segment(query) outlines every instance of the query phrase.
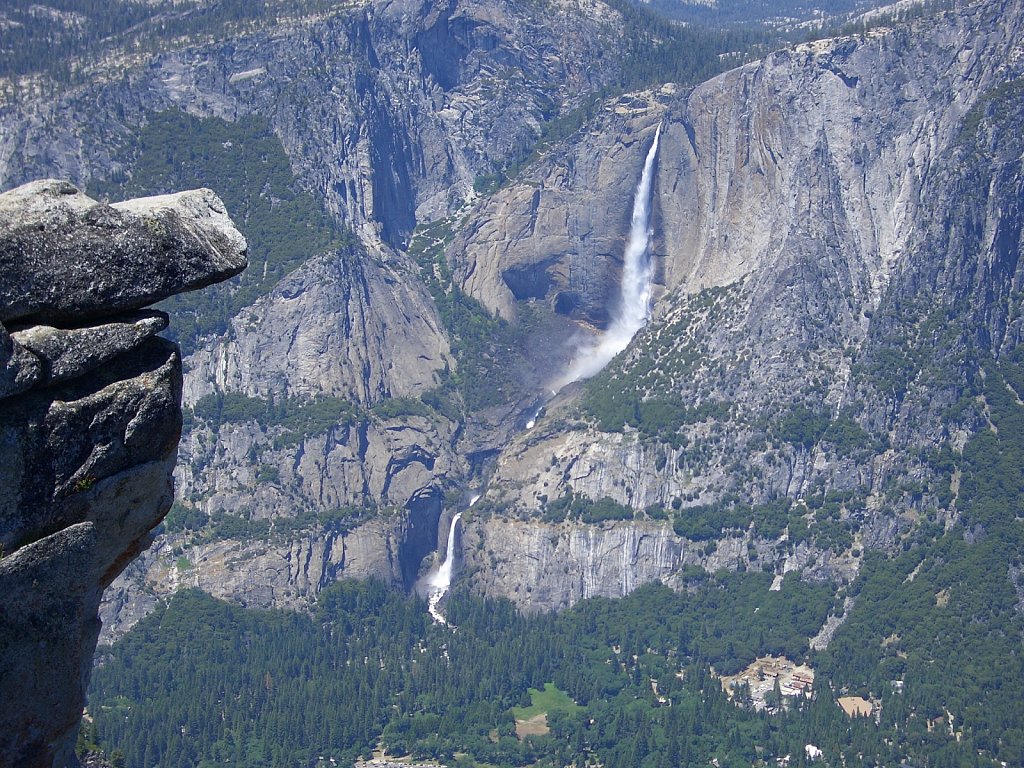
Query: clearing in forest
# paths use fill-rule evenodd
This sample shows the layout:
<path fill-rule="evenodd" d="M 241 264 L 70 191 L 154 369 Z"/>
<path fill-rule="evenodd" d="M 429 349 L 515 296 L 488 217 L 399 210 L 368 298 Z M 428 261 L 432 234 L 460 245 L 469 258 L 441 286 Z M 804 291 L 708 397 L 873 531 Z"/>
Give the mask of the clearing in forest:
<path fill-rule="evenodd" d="M 520 740 L 530 735 L 545 735 L 549 730 L 547 723 L 547 715 L 556 712 L 574 713 L 581 708 L 568 695 L 549 682 L 545 684 L 543 691 L 529 687 L 528 692 L 531 698 L 531 705 L 527 707 L 512 707 L 512 713 L 516 721 L 516 733 Z"/>

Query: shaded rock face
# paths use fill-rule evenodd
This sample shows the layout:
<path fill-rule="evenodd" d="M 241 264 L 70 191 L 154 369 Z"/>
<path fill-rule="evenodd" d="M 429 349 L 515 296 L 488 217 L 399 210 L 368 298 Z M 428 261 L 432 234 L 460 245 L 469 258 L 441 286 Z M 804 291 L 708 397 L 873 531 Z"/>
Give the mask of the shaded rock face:
<path fill-rule="evenodd" d="M 418 573 L 415 566 L 435 548 L 440 500 L 415 507 L 411 513 L 374 518 L 348 531 L 327 530 L 322 525 L 306 531 L 254 541 L 220 540 L 193 544 L 183 550 L 168 536 L 160 539 L 134 562 L 108 589 L 99 613 L 104 623 L 103 642 L 115 640 L 175 590 L 185 587 L 199 587 L 213 596 L 257 609 L 288 608 L 313 602 L 321 590 L 340 578 L 373 579 L 410 589 Z"/>
<path fill-rule="evenodd" d="M 175 293 L 206 285 L 241 271 L 246 264 L 244 239 L 230 222 L 219 199 L 207 189 L 109 206 L 91 200 L 68 183 L 44 180 L 0 195 L 0 436 L 0 677 L 5 683 L 0 709 L 0 764 L 24 766 L 62 766 L 74 763 L 73 747 L 100 623 L 97 615 L 103 590 L 151 540 L 150 532 L 165 515 L 173 499 L 172 475 L 181 428 L 182 371 L 176 345 L 153 336 L 167 325 L 166 315 L 138 308 Z"/>
<path fill-rule="evenodd" d="M 161 53 L 145 66 L 128 70 L 125 82 L 95 84 L 63 93 L 59 99 L 0 107 L 0 185 L 19 183 L 46 173 L 71 178 L 82 184 L 124 170 L 131 126 L 145 119 L 145 112 L 179 108 L 196 115 L 233 118 L 254 113 L 268 116 L 307 189 L 314 190 L 333 214 L 357 231 L 365 242 L 399 246 L 417 223 L 448 215 L 472 194 L 474 178 L 506 163 L 532 144 L 544 119 L 577 105 L 582 96 L 610 82 L 618 74 L 615 62 L 604 51 L 620 42 L 621 15 L 602 3 L 556 3 L 539 15 L 531 4 L 508 0 L 462 0 L 440 3 L 417 0 L 378 0 L 298 19 L 221 43 Z"/>
<path fill-rule="evenodd" d="M 367 406 L 386 397 L 415 397 L 438 385 L 440 372 L 455 363 L 427 293 L 410 274 L 385 264 L 376 263 L 355 249 L 344 249 L 315 256 L 281 281 L 271 294 L 244 310 L 232 322 L 233 334 L 210 342 L 187 359 L 186 402 L 191 403 L 215 390 L 240 392 L 255 397 L 287 394 L 309 398 L 319 395 L 339 396 Z"/>

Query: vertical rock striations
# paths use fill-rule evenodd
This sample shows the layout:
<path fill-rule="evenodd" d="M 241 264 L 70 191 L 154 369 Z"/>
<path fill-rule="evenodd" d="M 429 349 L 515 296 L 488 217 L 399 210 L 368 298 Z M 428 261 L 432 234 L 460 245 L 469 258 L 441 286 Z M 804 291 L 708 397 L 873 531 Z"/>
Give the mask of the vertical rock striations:
<path fill-rule="evenodd" d="M 245 240 L 233 226 L 220 200 L 207 189 L 109 206 L 95 202 L 68 183 L 41 180 L 0 196 L 0 462 L 0 765 L 61 766 L 74 762 L 72 752 L 100 623 L 97 614 L 103 590 L 151 540 L 151 532 L 171 506 L 172 476 L 181 428 L 182 364 L 176 346 L 154 335 L 168 324 L 165 314 L 139 309 L 167 296 L 228 278 L 245 268 Z"/>

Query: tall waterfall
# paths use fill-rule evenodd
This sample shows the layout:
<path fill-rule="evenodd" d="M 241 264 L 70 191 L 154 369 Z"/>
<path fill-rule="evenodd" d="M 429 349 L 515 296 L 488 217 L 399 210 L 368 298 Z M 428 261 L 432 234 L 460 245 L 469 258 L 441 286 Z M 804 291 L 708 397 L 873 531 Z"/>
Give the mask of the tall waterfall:
<path fill-rule="evenodd" d="M 653 268 L 648 252 L 650 236 L 649 221 L 654 165 L 658 149 L 661 127 L 659 124 L 652 144 L 647 154 L 641 177 L 634 196 L 630 233 L 625 250 L 621 284 L 620 301 L 608 328 L 596 342 L 580 348 L 565 374 L 552 388 L 557 390 L 575 381 L 592 377 L 604 368 L 610 360 L 627 346 L 633 337 L 650 320 Z"/>

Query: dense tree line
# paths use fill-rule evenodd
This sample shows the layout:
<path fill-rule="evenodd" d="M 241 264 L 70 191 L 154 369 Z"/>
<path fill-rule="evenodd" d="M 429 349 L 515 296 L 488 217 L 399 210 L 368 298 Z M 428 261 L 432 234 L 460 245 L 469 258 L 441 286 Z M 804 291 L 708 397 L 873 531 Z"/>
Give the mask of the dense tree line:
<path fill-rule="evenodd" d="M 107 0 L 52 0 L 44 6 L 31 0 L 9 0 L 4 4 L 3 15 L 8 23 L 0 27 L 0 78 L 42 71 L 62 82 L 72 78 L 68 59 L 90 51 L 97 52 L 104 49 L 107 41 L 156 16 L 162 9 L 161 4 L 170 7 L 171 3 L 124 2 L 113 5 Z"/>
<path fill-rule="evenodd" d="M 103 746 L 123 751 L 128 766 L 312 765 L 323 755 L 346 763 L 382 744 L 391 753 L 437 758 L 457 764 L 552 765 L 592 762 L 621 767 L 706 765 L 713 756 L 723 765 L 743 765 L 789 754 L 799 763 L 806 743 L 818 744 L 834 759 L 842 755 L 853 764 L 891 764 L 904 755 L 939 749 L 960 760 L 967 752 L 950 737 L 925 732 L 919 744 L 905 728 L 918 706 L 910 679 L 904 703 L 887 694 L 887 721 L 847 720 L 835 703 L 827 682 L 819 685 L 818 696 L 773 717 L 734 706 L 708 671 L 735 672 L 759 654 L 782 653 L 797 660 L 808 655 L 807 641 L 833 606 L 829 586 L 805 584 L 793 573 L 778 592 L 770 592 L 766 575 L 722 573 L 694 578 L 691 590 L 679 594 L 661 586 L 646 586 L 624 600 L 590 600 L 563 614 L 523 617 L 508 603 L 454 594 L 447 608 L 454 630 L 431 624 L 422 604 L 374 583 L 341 583 L 323 592 L 315 615 L 252 611 L 221 603 L 197 591 L 182 592 L 102 656 L 94 676 L 90 705 Z M 579 710 L 552 713 L 548 735 L 516 739 L 511 708 L 529 703 L 528 690 L 550 682 L 576 700 Z M 846 670 L 845 652 L 828 657 L 837 675 Z"/>
<path fill-rule="evenodd" d="M 751 52 L 759 49 L 773 38 L 765 31 L 676 24 L 633 0 L 606 0 L 607 4 L 622 15 L 624 28 L 623 45 L 620 51 L 621 73 L 617 85 L 624 91 L 670 82 L 688 85 L 696 84 L 741 62 Z"/>

